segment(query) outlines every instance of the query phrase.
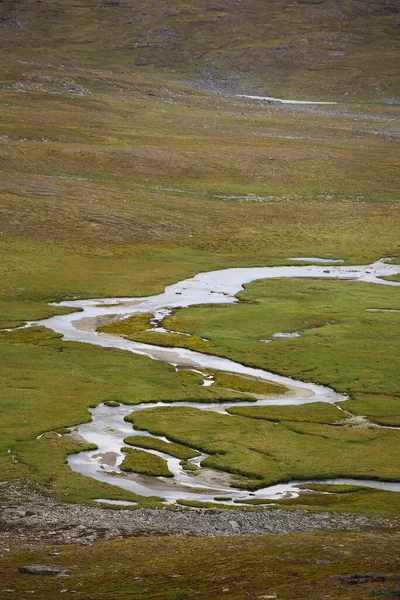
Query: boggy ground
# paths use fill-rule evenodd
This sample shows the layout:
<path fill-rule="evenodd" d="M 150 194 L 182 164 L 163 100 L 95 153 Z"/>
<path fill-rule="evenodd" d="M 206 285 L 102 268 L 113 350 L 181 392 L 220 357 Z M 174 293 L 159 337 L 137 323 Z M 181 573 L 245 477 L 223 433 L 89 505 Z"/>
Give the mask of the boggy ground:
<path fill-rule="evenodd" d="M 364 264 L 385 256 L 399 256 L 396 125 L 397 110 L 394 105 L 350 104 L 323 107 L 279 106 L 202 92 L 177 82 L 177 73 L 132 65 L 129 48 L 115 53 L 115 33 L 124 21 L 124 36 L 133 44 L 126 4 L 74 4 L 16 3 L 7 0 L 1 4 L 1 68 L 0 301 L 1 327 L 11 327 L 61 311 L 47 302 L 74 297 L 105 297 L 155 294 L 166 285 L 204 270 L 235 266 L 284 264 L 289 256 L 330 256 Z M 245 512 L 149 511 L 141 526 L 138 513 L 74 504 L 100 497 L 132 500 L 148 506 L 158 506 L 157 498 L 145 499 L 73 473 L 66 464 L 66 453 L 83 449 L 82 444 L 54 432 L 37 439 L 42 432 L 59 430 L 89 419 L 87 408 L 103 401 L 134 401 L 138 399 L 198 399 L 214 392 L 201 388 L 200 380 L 180 376 L 165 364 L 115 351 L 64 342 L 47 330 L 1 334 L 1 477 L 16 494 L 1 504 L 12 516 L 1 525 L 9 538 L 1 560 L 3 596 L 53 598 L 63 590 L 66 597 L 101 598 L 254 598 L 271 595 L 290 600 L 303 597 L 366 598 L 376 591 L 396 588 L 392 580 L 346 585 L 337 575 L 368 571 L 389 574 L 395 570 L 393 529 L 387 534 L 388 520 L 371 521 L 380 531 L 359 532 L 359 519 L 369 523 L 365 516 L 347 517 L 341 513 L 356 510 L 378 514 L 393 508 L 392 493 L 346 490 L 328 497 L 335 514 L 295 511 L 290 505 L 282 512 Z M 234 354 L 239 334 L 251 358 L 291 375 L 309 377 L 352 391 L 351 409 L 381 423 L 395 423 L 398 395 L 388 357 L 394 356 L 391 316 L 370 314 L 365 324 L 353 317 L 340 325 L 340 335 L 323 341 L 324 352 L 316 356 L 318 328 L 307 328 L 303 338 L 262 345 L 242 334 L 256 335 L 249 311 L 248 322 L 229 318 L 230 345 L 217 330 L 221 312 L 208 328 L 221 353 Z M 360 39 L 338 37 L 312 40 L 299 29 L 292 50 L 271 39 L 267 45 L 282 55 L 280 73 L 307 39 L 314 58 L 327 43 L 326 52 L 349 52 L 346 69 L 336 69 L 340 56 L 328 56 L 336 70 L 311 68 L 312 80 L 305 78 L 303 66 L 273 81 L 275 91 L 291 92 L 302 79 L 307 95 L 330 100 L 334 94 L 378 100 L 394 94 L 390 69 L 392 8 L 373 4 L 363 13 L 374 31 L 365 30 Z M 238 530 L 243 533 L 265 533 L 254 522 L 283 523 L 291 533 L 247 538 L 141 538 L 72 547 L 81 530 L 87 544 L 102 536 L 125 536 L 123 528 L 109 526 L 124 516 L 136 525 L 128 533 L 172 533 L 181 518 L 192 535 L 203 519 L 204 530 L 222 526 L 224 535 Z M 72 578 L 40 579 L 19 575 L 16 569 L 23 562 L 66 562 Z M 335 9 L 301 4 L 293 8 L 311 28 L 328 14 L 337 22 Z M 317 292 L 310 300 L 310 313 L 318 324 L 332 290 L 344 290 L 340 282 L 327 290 L 314 281 Z M 139 47 L 133 49 L 134 60 L 152 62 L 163 54 L 169 66 L 181 60 L 161 47 Z M 208 85 L 217 61 L 184 71 L 185 76 Z M 340 528 L 357 528 L 357 532 L 292 533 L 307 522 L 312 527 L 335 523 Z M 369 67 L 347 95 L 345 72 L 353 79 L 360 61 Z M 360 351 L 365 331 L 378 368 L 364 360 Z M 277 310 L 263 335 L 285 329 Z M 363 291 L 358 286 L 350 303 L 356 316 Z M 322 509 L 321 495 L 311 494 L 305 505 Z M 268 301 L 284 304 L 277 282 Z M 247 69 L 249 53 L 239 50 L 238 60 Z M 43 544 L 62 541 L 59 555 Z M 377 74 L 382 75 L 382 87 L 370 93 Z M 227 46 L 223 59 L 238 67 Z M 293 32 L 293 18 L 277 13 Z M 31 485 L 39 485 L 41 499 L 32 496 Z M 303 365 L 299 352 L 310 339 Z M 70 516 L 88 514 L 85 525 Z M 351 14 L 355 7 L 345 4 L 343 15 Z M 320 335 L 330 334 L 325 320 Z M 304 330 L 293 315 L 292 326 Z M 252 17 L 245 27 L 253 33 Z M 264 38 L 263 30 L 253 40 Z"/>
<path fill-rule="evenodd" d="M 286 263 L 287 256 L 328 255 L 363 264 L 384 256 L 397 256 L 399 237 L 395 188 L 395 106 L 281 107 L 199 92 L 177 83 L 140 74 L 118 74 L 81 67 L 78 71 L 89 93 L 80 95 L 71 90 L 54 94 L 47 88 L 2 90 L 5 107 L 0 144 L 4 154 L 0 191 L 2 218 L 0 244 L 2 256 L 1 327 L 12 327 L 62 310 L 46 303 L 70 297 L 130 296 L 157 293 L 167 284 L 204 270 L 240 265 L 270 265 Z M 99 497 L 121 498 L 121 491 L 73 474 L 65 463 L 66 453 L 83 449 L 78 443 L 52 433 L 36 441 L 37 434 L 74 425 L 88 418 L 87 406 L 110 400 L 119 401 L 230 398 L 236 393 L 201 387 L 201 378 L 183 377 L 167 365 L 121 352 L 65 343 L 49 332 L 34 331 L 2 333 L 0 343 L 4 372 L 1 393 L 3 411 L 0 459 L 4 476 L 49 481 L 56 496 L 76 501 Z M 392 420 L 396 409 L 396 393 L 390 389 L 376 412 L 374 397 L 364 393 L 361 413 Z M 245 333 L 253 317 L 264 322 L 263 308 L 251 317 L 251 305 L 239 314 L 249 316 L 247 325 L 230 317 L 226 335 L 247 342 Z M 287 354 L 269 354 L 270 367 L 307 378 L 308 364 L 285 363 Z M 340 283 L 317 293 L 316 289 L 308 295 L 313 319 L 320 320 L 326 295 L 341 289 Z M 295 349 L 305 343 L 302 338 L 265 344 L 257 342 L 257 350 L 249 359 L 263 362 L 270 346 Z M 332 378 L 332 362 L 327 355 L 323 367 L 313 373 L 314 378 L 338 386 L 337 373 Z M 43 68 L 53 78 L 53 68 L 43 63 L 18 66 L 12 75 L 16 81 L 22 72 Z M 285 328 L 276 310 L 270 324 L 271 333 Z M 368 314 L 368 318 L 382 325 L 396 314 Z M 234 353 L 221 337 L 214 352 Z M 344 374 L 358 355 L 348 352 L 345 370 L 335 366 L 338 372 Z M 373 376 L 381 380 L 390 367 L 382 362 Z M 384 357 L 388 349 L 382 340 L 374 356 Z M 346 349 L 349 338 L 344 327 L 340 350 Z M 272 283 L 277 304 L 282 304 L 277 282 Z M 382 331 L 370 326 L 368 331 L 376 331 L 371 352 Z M 362 331 L 358 323 L 351 341 Z M 312 307 L 312 297 L 318 297 L 318 306 Z M 393 330 L 387 322 L 383 335 Z M 353 366 L 358 373 L 362 359 Z"/>

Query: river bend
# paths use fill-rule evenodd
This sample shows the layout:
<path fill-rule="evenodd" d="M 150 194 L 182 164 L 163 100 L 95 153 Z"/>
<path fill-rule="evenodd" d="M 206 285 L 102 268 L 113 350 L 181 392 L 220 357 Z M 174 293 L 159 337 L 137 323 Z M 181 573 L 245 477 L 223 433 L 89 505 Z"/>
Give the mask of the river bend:
<path fill-rule="evenodd" d="M 58 304 L 82 311 L 52 317 L 33 324 L 43 325 L 63 335 L 63 340 L 89 343 L 99 346 L 116 348 L 168 362 L 178 368 L 182 367 L 197 370 L 217 369 L 258 378 L 284 385 L 290 390 L 283 396 L 270 396 L 250 404 L 291 405 L 317 401 L 333 403 L 347 399 L 328 387 L 280 376 L 261 369 L 251 368 L 225 358 L 204 354 L 181 348 L 169 348 L 131 341 L 119 336 L 96 332 L 100 318 L 113 315 L 123 318 L 140 313 L 153 313 L 158 331 L 163 319 L 173 308 L 212 303 L 232 303 L 237 301 L 235 295 L 249 282 L 260 279 L 279 278 L 312 278 L 360 281 L 393 286 L 399 283 L 381 278 L 400 273 L 400 265 L 394 265 L 382 260 L 366 266 L 341 266 L 338 261 L 318 258 L 294 259 L 318 263 L 323 260 L 326 264 L 320 264 L 271 267 L 233 268 L 202 273 L 169 286 L 161 294 L 139 298 L 109 298 L 65 301 Z M 103 404 L 91 410 L 92 420 L 75 428 L 75 434 L 98 446 L 97 450 L 70 455 L 68 461 L 71 468 L 83 474 L 118 486 L 144 496 L 161 496 L 169 503 L 178 499 L 197 500 L 210 500 L 222 495 L 230 498 L 229 502 L 251 498 L 268 498 L 273 499 L 298 495 L 300 482 L 271 486 L 252 493 L 232 488 L 216 473 L 214 478 L 209 469 L 205 477 L 194 477 L 182 469 L 179 460 L 160 452 L 150 451 L 166 459 L 174 479 L 146 477 L 134 474 L 116 477 L 121 472 L 119 467 L 124 457 L 121 448 L 125 437 L 132 434 L 151 435 L 145 432 L 136 430 L 124 420 L 125 416 L 136 410 L 153 407 L 158 404 L 143 403 L 133 406 L 108 407 Z M 368 480 L 339 479 L 326 482 L 352 483 L 400 492 L 400 484 Z M 185 403 L 181 405 L 222 412 L 234 404 L 227 402 L 217 404 Z M 190 461 L 199 466 L 205 455 Z M 206 376 L 203 384 L 208 385 L 212 383 Z M 245 405 L 249 402 L 238 402 L 235 406 Z"/>

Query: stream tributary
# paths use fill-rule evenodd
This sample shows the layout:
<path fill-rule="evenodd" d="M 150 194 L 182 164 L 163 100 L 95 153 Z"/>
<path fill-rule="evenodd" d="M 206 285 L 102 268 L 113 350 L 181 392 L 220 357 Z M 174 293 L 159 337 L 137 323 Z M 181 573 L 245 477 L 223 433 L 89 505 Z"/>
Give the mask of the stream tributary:
<path fill-rule="evenodd" d="M 232 303 L 236 301 L 235 296 L 245 284 L 258 279 L 281 278 L 302 278 L 337 279 L 368 282 L 384 285 L 400 285 L 382 278 L 400 273 L 400 265 L 394 265 L 381 260 L 366 266 L 343 266 L 325 259 L 325 265 L 236 268 L 200 273 L 194 277 L 166 287 L 162 294 L 141 298 L 110 298 L 64 301 L 59 305 L 74 308 L 79 312 L 51 317 L 39 323 L 63 335 L 63 340 L 83 342 L 105 347 L 116 348 L 168 362 L 178 368 L 187 368 L 199 371 L 214 369 L 283 384 L 289 391 L 280 396 L 268 396 L 250 405 L 290 405 L 318 402 L 334 403 L 347 399 L 328 387 L 284 377 L 261 369 L 251 368 L 225 358 L 204 354 L 181 348 L 156 346 L 128 340 L 120 336 L 101 333 L 95 330 L 104 317 L 124 318 L 141 313 L 152 313 L 160 325 L 163 317 L 175 308 L 203 304 Z M 160 496 L 170 503 L 179 499 L 212 501 L 216 496 L 230 497 L 229 501 L 259 498 L 273 499 L 298 495 L 302 481 L 276 485 L 250 492 L 230 487 L 226 476 L 205 468 L 200 476 L 193 476 L 182 468 L 179 460 L 161 452 L 149 451 L 166 459 L 173 478 L 158 478 L 133 474 L 122 474 L 119 467 L 125 455 L 121 450 L 124 438 L 133 434 L 152 435 L 135 429 L 123 419 L 134 410 L 153 407 L 158 404 L 143 403 L 138 405 L 113 407 L 101 405 L 91 410 L 92 420 L 75 428 L 74 433 L 89 442 L 97 445 L 97 450 L 70 455 L 68 461 L 71 468 L 83 474 L 112 484 L 144 496 Z M 324 481 L 331 483 L 352 483 L 400 492 L 400 483 L 368 480 L 337 479 Z M 218 404 L 185 402 L 178 405 L 190 406 L 203 410 L 224 412 L 234 404 L 228 402 Z M 199 467 L 203 456 L 190 460 Z M 321 259 L 308 258 L 303 260 L 320 263 Z M 244 406 L 250 402 L 235 402 L 234 406 Z"/>

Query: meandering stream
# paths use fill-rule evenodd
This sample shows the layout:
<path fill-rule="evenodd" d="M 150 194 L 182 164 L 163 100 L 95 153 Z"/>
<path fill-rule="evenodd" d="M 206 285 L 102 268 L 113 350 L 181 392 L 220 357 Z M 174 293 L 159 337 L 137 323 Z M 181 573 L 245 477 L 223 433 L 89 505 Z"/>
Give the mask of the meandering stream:
<path fill-rule="evenodd" d="M 396 282 L 383 280 L 382 277 L 400 273 L 400 265 L 393 265 L 381 260 L 366 266 L 338 266 L 338 260 L 324 260 L 326 264 L 301 266 L 234 268 L 198 274 L 194 277 L 166 287 L 162 294 L 141 298 L 116 298 L 64 301 L 59 304 L 82 311 L 53 317 L 38 322 L 62 335 L 65 340 L 83 342 L 105 347 L 122 349 L 158 360 L 166 361 L 178 368 L 183 367 L 198 370 L 216 369 L 259 378 L 285 385 L 289 391 L 283 396 L 269 396 L 251 405 L 291 405 L 317 401 L 335 403 L 346 398 L 330 388 L 277 375 L 264 370 L 251 368 L 227 359 L 179 348 L 168 348 L 131 341 L 119 336 L 96 332 L 100 318 L 115 315 L 121 318 L 140 313 L 151 313 L 156 316 L 154 325 L 158 329 L 164 317 L 174 308 L 202 304 L 236 302 L 235 296 L 245 284 L 258 279 L 279 278 L 303 278 L 338 279 L 369 282 L 384 285 L 400 285 Z M 279 498 L 298 494 L 300 481 L 271 486 L 252 493 L 230 487 L 225 476 L 208 469 L 201 469 L 201 475 L 196 477 L 184 471 L 179 460 L 160 452 L 151 451 L 167 460 L 169 469 L 174 473 L 174 479 L 156 478 L 131 474 L 122 476 L 119 466 L 125 456 L 121 451 L 124 438 L 132 434 L 151 435 L 145 432 L 136 430 L 124 420 L 125 416 L 136 410 L 153 407 L 158 404 L 143 404 L 132 406 L 108 407 L 103 404 L 92 410 L 92 422 L 75 427 L 75 434 L 98 446 L 97 450 L 70 455 L 68 461 L 72 469 L 101 481 L 110 483 L 144 496 L 160 496 L 170 503 L 178 499 L 197 500 L 211 500 L 220 495 L 229 497 L 231 501 L 252 498 Z M 400 492 L 400 484 L 367 480 L 339 479 L 336 483 L 353 483 Z M 218 404 L 182 403 L 178 405 L 191 406 L 204 410 L 223 412 L 234 404 L 226 402 Z M 189 461 L 199 466 L 205 455 L 203 455 Z M 306 258 L 308 262 L 322 262 L 320 258 Z M 249 402 L 236 402 L 235 406 L 245 405 Z M 205 385 L 213 382 L 205 377 Z"/>

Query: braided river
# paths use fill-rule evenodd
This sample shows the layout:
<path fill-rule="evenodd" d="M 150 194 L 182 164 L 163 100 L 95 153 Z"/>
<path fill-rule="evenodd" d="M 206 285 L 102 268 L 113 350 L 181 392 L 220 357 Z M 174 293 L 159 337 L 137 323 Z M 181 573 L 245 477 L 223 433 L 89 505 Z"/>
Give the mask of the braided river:
<path fill-rule="evenodd" d="M 170 363 L 177 369 L 191 369 L 201 373 L 210 369 L 238 374 L 284 385 L 288 390 L 284 395 L 264 397 L 253 402 L 235 402 L 211 403 L 180 402 L 178 406 L 190 406 L 202 410 L 224 412 L 231 406 L 256 405 L 293 405 L 314 402 L 338 403 L 347 398 L 328 387 L 277 375 L 261 369 L 251 368 L 225 358 L 200 353 L 182 348 L 157 346 L 128 340 L 121 336 L 101 333 L 96 330 L 103 318 L 123 319 L 138 313 L 153 313 L 153 330 L 168 331 L 162 327 L 164 318 L 175 308 L 203 304 L 232 303 L 237 301 L 235 295 L 248 283 L 254 280 L 276 278 L 304 278 L 335 279 L 395 286 L 400 284 L 382 278 L 400 273 L 400 266 L 381 260 L 366 266 L 342 266 L 341 261 L 309 257 L 287 259 L 302 264 L 274 267 L 233 268 L 202 273 L 166 287 L 164 292 L 154 296 L 134 298 L 110 298 L 64 301 L 56 305 L 74 308 L 78 311 L 36 322 L 62 334 L 64 340 L 88 343 L 103 347 L 120 349 Z M 166 403 L 143 403 L 138 405 L 113 407 L 102 404 L 91 410 L 92 421 L 75 427 L 73 434 L 97 446 L 97 450 L 84 451 L 67 457 L 70 468 L 82 474 L 136 493 L 140 495 L 161 497 L 169 504 L 179 499 L 211 501 L 217 496 L 224 496 L 226 503 L 254 498 L 271 500 L 297 496 L 305 482 L 291 481 L 250 492 L 229 486 L 227 475 L 201 468 L 197 477 L 183 470 L 179 460 L 161 452 L 148 450 L 166 460 L 174 478 L 153 477 L 121 472 L 120 467 L 125 455 L 122 451 L 124 437 L 135 434 L 151 436 L 148 432 L 137 430 L 123 419 L 134 411 L 157 406 L 172 406 Z M 400 491 L 400 483 L 370 480 L 336 479 L 323 481 L 330 483 L 346 483 L 396 491 Z M 298 332 L 277 332 L 274 337 L 299 337 Z M 199 467 L 206 454 L 188 461 Z M 204 372 L 204 385 L 213 385 L 212 377 Z"/>

